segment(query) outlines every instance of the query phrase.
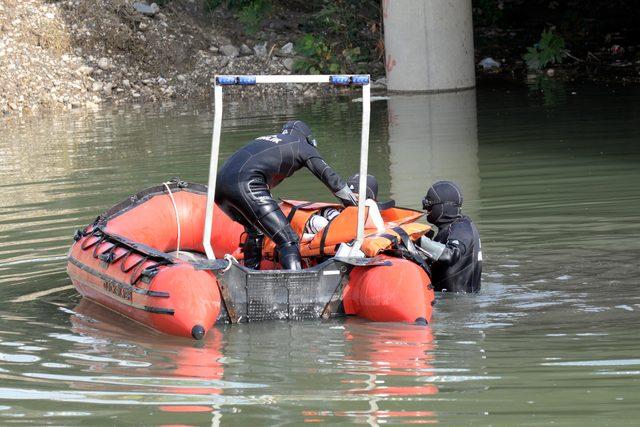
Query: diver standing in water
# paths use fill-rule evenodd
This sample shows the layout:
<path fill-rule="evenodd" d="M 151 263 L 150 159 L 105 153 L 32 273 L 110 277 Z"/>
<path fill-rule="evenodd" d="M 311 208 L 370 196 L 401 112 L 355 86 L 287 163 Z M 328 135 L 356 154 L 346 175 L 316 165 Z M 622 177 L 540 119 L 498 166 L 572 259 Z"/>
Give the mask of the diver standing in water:
<path fill-rule="evenodd" d="M 462 192 L 455 183 L 448 181 L 438 181 L 431 186 L 422 201 L 423 207 L 427 212 L 427 220 L 438 227 L 438 231 L 433 240 L 423 237 L 419 243 L 421 251 L 426 257 L 431 267 L 431 273 L 432 283 L 436 291 L 463 292 L 479 292 L 481 285 L 482 259 L 481 242 L 477 228 L 469 217 L 461 214 L 461 210 L 463 199 Z"/>
<path fill-rule="evenodd" d="M 320 180 L 324 183 L 345 206 L 357 204 L 355 194 L 351 192 L 345 182 L 323 159 L 316 148 L 317 144 L 309 127 L 302 121 L 296 120 L 285 123 L 280 134 L 258 137 L 240 149 L 229 158 L 218 172 L 217 179 L 215 200 L 219 207 L 233 219 L 244 226 L 247 236 L 244 246 L 244 265 L 253 269 L 259 269 L 263 239 L 265 234 L 274 241 L 280 263 L 284 269 L 297 270 L 302 268 L 297 234 L 293 231 L 286 217 L 269 191 L 302 167 L 306 167 Z"/>

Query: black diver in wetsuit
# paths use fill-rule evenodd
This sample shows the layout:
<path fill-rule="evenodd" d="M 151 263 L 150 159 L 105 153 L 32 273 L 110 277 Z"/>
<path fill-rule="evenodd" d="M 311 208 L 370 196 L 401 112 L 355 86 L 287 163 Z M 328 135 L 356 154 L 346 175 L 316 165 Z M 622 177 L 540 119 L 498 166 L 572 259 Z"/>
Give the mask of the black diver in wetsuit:
<path fill-rule="evenodd" d="M 460 189 L 451 181 L 438 181 L 431 186 L 422 202 L 424 208 L 427 212 L 427 220 L 438 227 L 438 231 L 433 240 L 423 237 L 420 242 L 420 247 L 431 266 L 431 273 L 432 283 L 436 291 L 464 292 L 479 292 L 481 285 L 482 257 L 481 246 L 478 230 L 469 217 L 462 215 L 461 210 L 463 199 Z"/>
<path fill-rule="evenodd" d="M 263 238 L 266 233 L 275 243 L 279 261 L 283 268 L 297 270 L 302 268 L 297 235 L 292 228 L 269 191 L 302 167 L 306 167 L 319 179 L 346 205 L 356 205 L 356 198 L 345 182 L 323 159 L 316 148 L 317 143 L 313 137 L 310 129 L 304 122 L 298 120 L 285 123 L 280 134 L 259 137 L 249 143 L 232 155 L 218 172 L 215 201 L 224 212 L 245 227 L 247 237 L 244 246 L 244 266 L 258 270 L 260 263 Z"/>

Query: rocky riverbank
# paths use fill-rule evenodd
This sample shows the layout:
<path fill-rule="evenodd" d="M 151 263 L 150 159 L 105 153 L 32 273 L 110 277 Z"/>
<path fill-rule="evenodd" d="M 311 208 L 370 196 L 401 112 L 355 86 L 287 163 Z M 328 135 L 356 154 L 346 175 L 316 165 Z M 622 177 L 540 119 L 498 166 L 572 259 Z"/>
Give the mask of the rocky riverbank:
<path fill-rule="evenodd" d="M 191 0 L 173 1 L 162 7 L 133 0 L 3 0 L 0 4 L 0 115 L 6 116 L 26 114 L 41 111 L 87 107 L 96 108 L 105 103 L 140 103 L 210 96 L 213 75 L 217 73 L 233 74 L 238 73 L 286 74 L 292 71 L 295 58 L 294 42 L 301 35 L 298 23 L 306 18 L 301 14 L 281 20 L 276 19 L 255 37 L 247 37 L 239 28 L 232 15 L 222 9 L 213 13 L 203 11 L 201 2 Z M 270 86 L 249 89 L 252 96 L 268 93 L 272 95 L 315 96 L 319 90 L 316 86 L 297 85 L 293 88 Z M 235 93 L 238 97 L 250 93 L 240 87 Z"/>

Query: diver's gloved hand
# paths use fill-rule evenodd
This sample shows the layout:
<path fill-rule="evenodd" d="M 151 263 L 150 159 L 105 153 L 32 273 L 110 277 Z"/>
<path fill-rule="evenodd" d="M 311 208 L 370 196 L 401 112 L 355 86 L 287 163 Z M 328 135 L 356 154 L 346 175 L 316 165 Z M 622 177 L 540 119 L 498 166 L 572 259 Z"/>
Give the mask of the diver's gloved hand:
<path fill-rule="evenodd" d="M 455 264 L 460 258 L 461 252 L 459 248 L 454 246 L 455 247 L 446 247 L 441 256 L 439 257 L 438 262 L 447 263 L 445 264 L 451 265 Z"/>
<path fill-rule="evenodd" d="M 423 235 L 418 243 L 419 247 L 424 255 L 432 261 L 442 262 L 450 265 L 453 264 L 459 260 L 461 254 L 460 250 L 456 245 L 448 246 L 430 239 Z"/>
<path fill-rule="evenodd" d="M 358 203 L 358 195 L 352 192 L 346 184 L 343 188 L 333 194 L 342 202 L 345 207 L 350 206 L 356 206 Z"/>

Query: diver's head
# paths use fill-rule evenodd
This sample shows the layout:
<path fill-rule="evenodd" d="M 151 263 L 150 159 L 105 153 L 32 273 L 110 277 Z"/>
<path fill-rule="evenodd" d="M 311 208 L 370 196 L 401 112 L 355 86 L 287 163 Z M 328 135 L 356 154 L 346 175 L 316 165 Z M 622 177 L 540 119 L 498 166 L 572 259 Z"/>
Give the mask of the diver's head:
<path fill-rule="evenodd" d="M 283 134 L 291 134 L 300 137 L 304 138 L 307 142 L 315 147 L 317 146 L 317 142 L 313 136 L 310 128 L 307 124 L 302 121 L 298 120 L 287 121 L 283 126 L 282 131 Z"/>
<path fill-rule="evenodd" d="M 427 212 L 427 221 L 438 226 L 449 223 L 461 216 L 461 209 L 463 201 L 462 192 L 456 184 L 450 181 L 438 181 L 429 188 L 426 195 L 422 201 L 423 207 Z"/>
<path fill-rule="evenodd" d="M 368 174 L 366 182 L 366 199 L 372 199 L 377 202 L 378 192 L 378 184 L 376 178 L 372 175 Z M 347 179 L 347 184 L 350 190 L 355 193 L 359 193 L 359 185 L 360 175 L 356 174 Z"/>

